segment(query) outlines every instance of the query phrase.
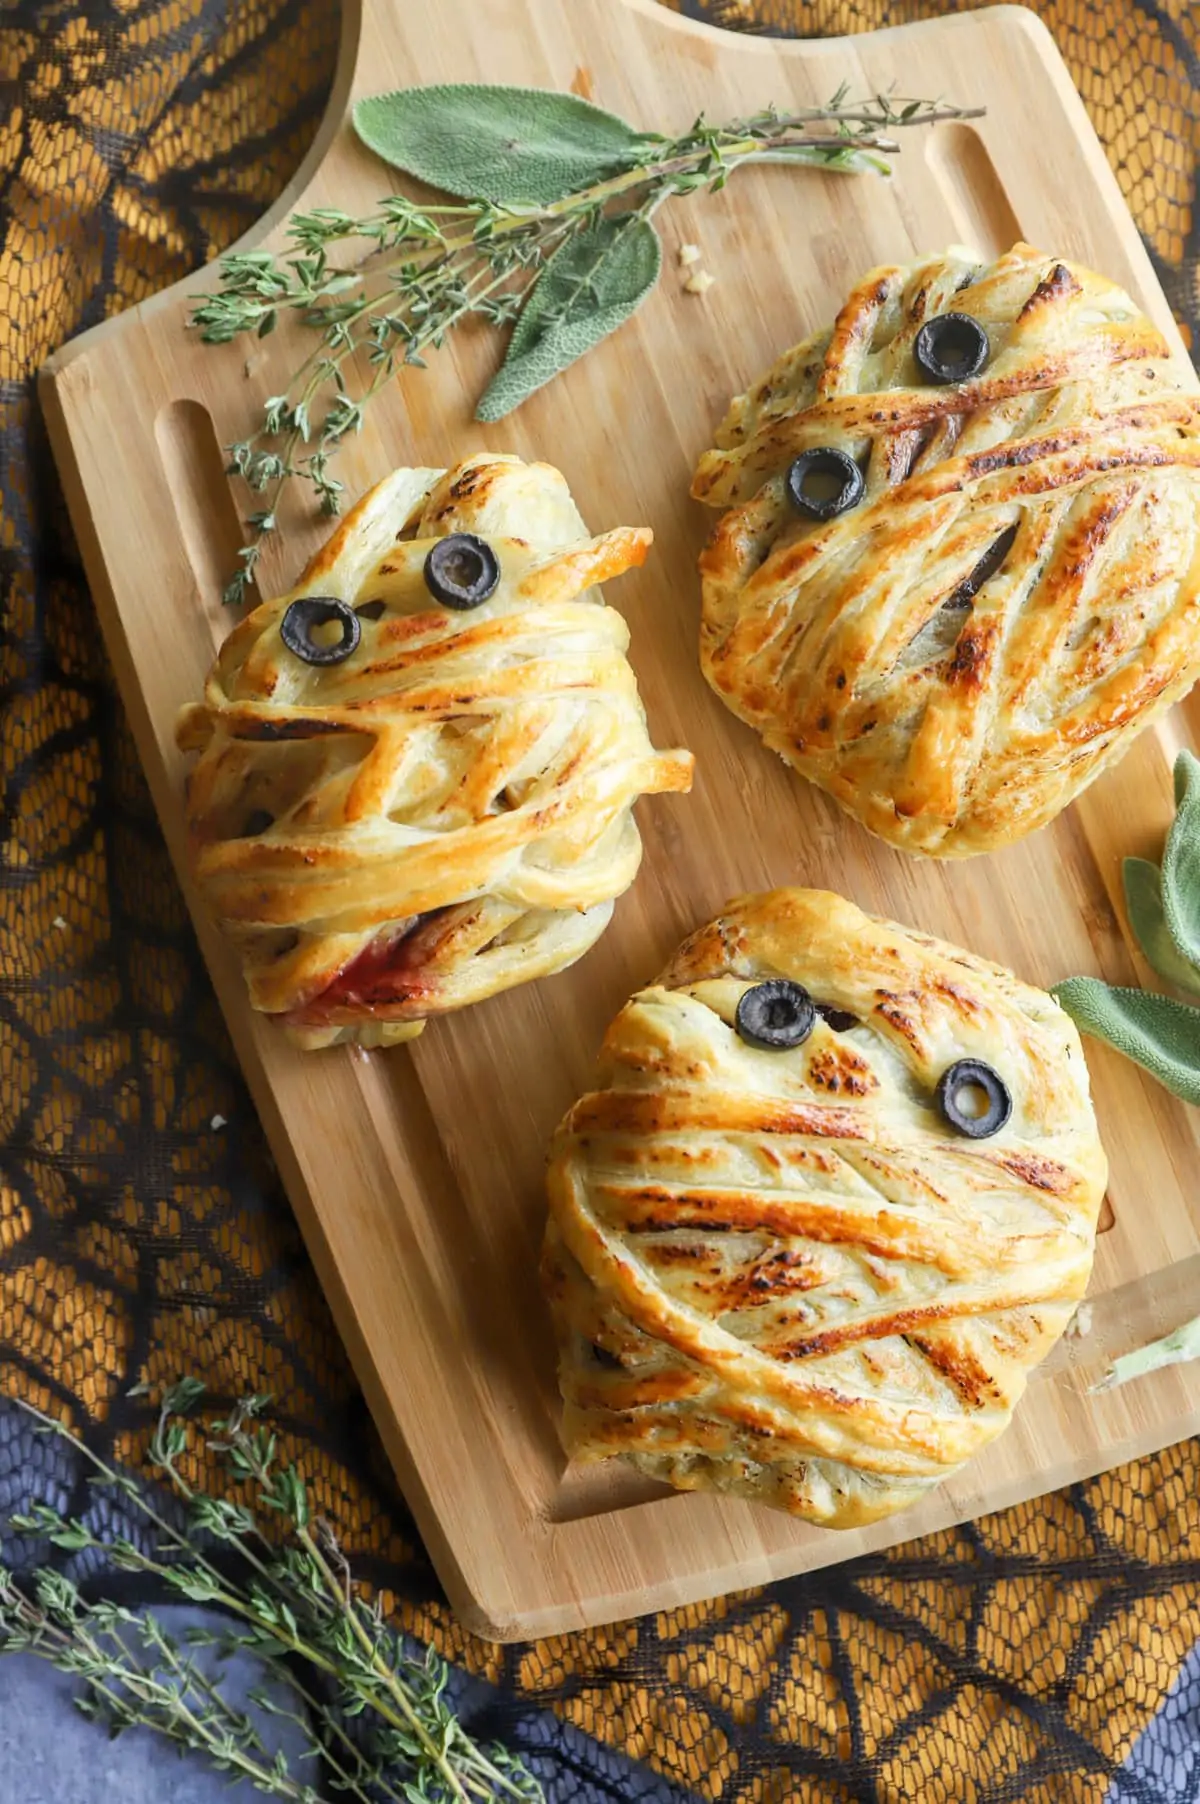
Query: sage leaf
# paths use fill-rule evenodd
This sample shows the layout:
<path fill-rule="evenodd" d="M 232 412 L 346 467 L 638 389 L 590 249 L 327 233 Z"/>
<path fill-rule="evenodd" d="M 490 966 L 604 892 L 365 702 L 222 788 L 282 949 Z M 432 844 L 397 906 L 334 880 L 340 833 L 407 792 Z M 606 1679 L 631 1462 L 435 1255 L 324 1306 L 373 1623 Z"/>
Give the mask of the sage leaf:
<path fill-rule="evenodd" d="M 1110 986 L 1093 977 L 1072 977 L 1054 987 L 1053 995 L 1082 1031 L 1105 1042 L 1143 1068 L 1179 1098 L 1191 1104 L 1200 1104 L 1200 1009 L 1157 994 Z"/>
<path fill-rule="evenodd" d="M 392 166 L 454 196 L 509 206 L 545 206 L 639 164 L 659 136 L 637 133 L 624 120 L 572 94 L 517 87 L 464 84 L 447 84 L 402 89 L 358 100 L 353 115 L 355 129 L 364 143 Z"/>
<path fill-rule="evenodd" d="M 603 218 L 572 236 L 549 260 L 528 296 L 511 335 L 502 367 L 484 392 L 476 411 L 476 418 L 490 423 L 502 418 L 626 321 L 655 287 L 661 268 L 661 245 L 655 229 L 644 219 L 628 215 Z"/>
<path fill-rule="evenodd" d="M 1181 751 L 1174 766 L 1176 816 L 1167 838 L 1162 867 L 1163 913 L 1178 955 L 1200 971 L 1200 763 L 1188 751 Z"/>
<path fill-rule="evenodd" d="M 1159 977 L 1178 988 L 1200 995 L 1200 971 L 1181 955 L 1167 924 L 1164 913 L 1162 876 L 1158 867 L 1148 860 L 1130 857 L 1124 860 L 1123 873 L 1127 913 L 1136 938 L 1148 962 Z"/>

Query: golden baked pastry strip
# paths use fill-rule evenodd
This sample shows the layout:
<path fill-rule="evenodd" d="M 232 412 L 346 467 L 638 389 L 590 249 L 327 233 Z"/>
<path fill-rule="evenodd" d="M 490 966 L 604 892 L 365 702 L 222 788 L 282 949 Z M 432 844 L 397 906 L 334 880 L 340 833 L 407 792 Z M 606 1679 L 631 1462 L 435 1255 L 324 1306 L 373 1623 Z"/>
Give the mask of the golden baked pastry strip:
<path fill-rule="evenodd" d="M 618 1453 L 679 1487 L 728 1490 L 837 1527 L 866 1522 L 905 1506 L 1005 1428 L 1031 1369 L 1058 1339 L 1087 1283 L 1107 1170 L 1089 1099 L 1086 1067 L 1073 1025 L 1049 997 L 978 958 L 863 913 L 837 896 L 794 889 L 741 900 L 684 944 L 661 981 L 635 996 L 610 1027 L 592 1090 L 565 1117 L 552 1148 L 543 1274 L 559 1336 L 567 1450 L 584 1460 Z M 939 1078 L 961 1059 L 986 1061 L 1008 1086 L 1012 1118 L 988 1139 L 957 1135 L 934 1101 Z M 782 978 L 806 987 L 819 1014 L 804 1043 L 782 1053 L 746 1044 L 737 1031 L 738 1003 L 755 985 Z"/>

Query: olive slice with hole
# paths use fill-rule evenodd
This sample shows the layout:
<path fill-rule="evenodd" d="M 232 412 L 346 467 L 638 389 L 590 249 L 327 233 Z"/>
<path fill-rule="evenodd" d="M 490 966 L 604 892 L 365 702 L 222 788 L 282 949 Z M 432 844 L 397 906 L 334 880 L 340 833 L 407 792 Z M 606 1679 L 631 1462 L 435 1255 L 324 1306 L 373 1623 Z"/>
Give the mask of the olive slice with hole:
<path fill-rule="evenodd" d="M 978 375 L 988 361 L 990 344 L 986 331 L 972 316 L 956 312 L 949 312 L 931 318 L 918 332 L 914 345 L 914 354 L 919 368 L 927 383 L 949 385 L 964 382 Z"/>
<path fill-rule="evenodd" d="M 327 596 L 305 596 L 291 603 L 283 615 L 280 625 L 280 633 L 286 647 L 304 662 L 320 666 L 336 664 L 348 658 L 358 646 L 361 636 L 361 625 L 352 607 L 340 599 Z M 319 630 L 337 623 L 340 627 L 340 637 L 331 641 L 317 637 Z"/>
<path fill-rule="evenodd" d="M 758 1049 L 775 1051 L 791 1049 L 803 1043 L 812 1034 L 817 1012 L 805 987 L 789 980 L 769 980 L 744 991 L 736 1008 L 735 1023 L 737 1034 L 746 1043 Z"/>
<path fill-rule="evenodd" d="M 957 1132 L 973 1139 L 988 1138 L 999 1132 L 1009 1121 L 1012 1111 L 1012 1100 L 1008 1088 L 995 1070 L 982 1061 L 963 1059 L 950 1066 L 939 1079 L 935 1094 L 938 1107 L 947 1123 Z"/>
<path fill-rule="evenodd" d="M 787 472 L 786 487 L 789 500 L 798 511 L 822 521 L 835 517 L 855 505 L 861 498 L 864 488 L 863 474 L 855 460 L 846 453 L 834 447 L 817 447 L 803 453 L 793 460 Z"/>
<path fill-rule="evenodd" d="M 473 534 L 459 533 L 437 541 L 426 557 L 423 572 L 426 585 L 434 599 L 446 607 L 458 610 L 468 610 L 480 606 L 493 594 L 500 581 L 500 567 L 494 551 L 486 541 Z"/>

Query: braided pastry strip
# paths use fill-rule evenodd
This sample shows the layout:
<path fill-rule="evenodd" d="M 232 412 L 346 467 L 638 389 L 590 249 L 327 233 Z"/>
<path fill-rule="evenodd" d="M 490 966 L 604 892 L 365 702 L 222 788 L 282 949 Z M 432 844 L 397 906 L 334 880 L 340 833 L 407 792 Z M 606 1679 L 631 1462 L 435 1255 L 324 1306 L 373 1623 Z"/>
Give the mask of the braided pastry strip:
<path fill-rule="evenodd" d="M 679 1487 L 728 1491 L 837 1528 L 864 1524 L 910 1504 L 1004 1429 L 1031 1370 L 1060 1336 L 1087 1284 L 1106 1172 L 1077 1031 L 1051 998 L 981 959 L 863 912 L 832 894 L 794 889 L 741 899 L 685 942 L 661 980 L 632 998 L 608 1030 L 594 1086 L 564 1117 L 551 1151 L 543 1278 L 559 1339 L 565 1446 L 585 1461 L 614 1454 Z M 738 999 L 755 983 L 782 976 L 805 985 L 822 1011 L 808 1040 L 787 1052 L 757 1050 L 734 1031 Z M 961 1057 L 987 1061 L 1013 1097 L 1011 1120 L 990 1139 L 960 1138 L 933 1103 L 937 1078 Z"/>
<path fill-rule="evenodd" d="M 973 855 L 1045 825 L 1200 675 L 1200 406 L 1195 375 L 1121 289 L 1087 270 L 1020 245 L 989 267 L 964 250 L 869 274 L 850 296 L 833 326 L 790 350 L 755 388 L 736 400 L 694 476 L 693 495 L 725 511 L 702 557 L 702 665 L 710 685 L 770 746 L 878 835 L 903 848 L 941 856 Z M 796 455 L 822 445 L 849 453 L 866 471 L 861 502 L 823 524 L 801 515 L 786 500 L 785 473 Z M 992 354 L 976 379 L 945 387 L 921 383 L 913 343 L 923 322 L 949 310 L 970 315 L 987 331 Z"/>
<path fill-rule="evenodd" d="M 566 967 L 593 945 L 637 870 L 642 848 L 631 810 L 638 795 L 690 788 L 692 755 L 653 750 L 626 651 L 629 629 L 592 587 L 643 561 L 652 534 L 625 527 L 590 539 L 559 471 L 506 456 L 477 455 L 448 471 L 400 469 L 372 490 L 341 524 L 292 591 L 255 609 L 225 640 L 207 681 L 204 702 L 183 710 L 176 735 L 181 748 L 201 754 L 188 780 L 187 815 L 193 868 L 205 900 L 240 951 L 253 1006 L 278 1017 L 302 1045 L 391 1043 L 419 1032 L 425 1018 Z M 439 606 L 424 583 L 423 566 L 434 539 L 462 531 L 486 538 L 500 563 L 500 585 L 484 604 L 462 613 Z M 362 640 L 345 662 L 313 666 L 287 651 L 278 629 L 289 604 L 305 595 L 332 596 L 356 607 Z"/>

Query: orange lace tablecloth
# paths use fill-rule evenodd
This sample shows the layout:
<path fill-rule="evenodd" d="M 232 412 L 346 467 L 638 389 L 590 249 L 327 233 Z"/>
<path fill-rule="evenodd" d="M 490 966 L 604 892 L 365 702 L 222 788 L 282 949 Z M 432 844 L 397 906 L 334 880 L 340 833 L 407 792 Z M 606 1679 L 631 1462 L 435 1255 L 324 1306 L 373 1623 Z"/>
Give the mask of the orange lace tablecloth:
<path fill-rule="evenodd" d="M 136 1464 L 147 1441 L 147 1406 L 126 1396 L 131 1382 L 196 1372 L 222 1395 L 274 1391 L 282 1429 L 362 1572 L 382 1587 L 407 1625 L 462 1663 L 706 1799 L 772 1801 L 1100 1800 L 1200 1636 L 1200 1445 L 1191 1442 L 1057 1496 L 855 1565 L 612 1630 L 500 1650 L 474 1641 L 450 1620 L 387 1469 L 264 1148 L 184 915 L 110 674 L 31 395 L 30 375 L 61 340 L 172 282 L 231 242 L 263 211 L 296 165 L 322 112 L 335 52 L 336 9 L 320 0 L 100 0 L 36 6 L 10 0 L 0 17 L 7 114 L 0 128 L 0 380 L 0 576 L 3 582 L 3 826 L 0 844 L 0 1362 L 4 1388 L 69 1414 L 99 1449 Z M 1187 0 L 1044 0 L 1037 7 L 1065 51 L 1168 292 L 1193 339 L 1200 319 L 1193 198 L 1200 120 L 1200 7 Z M 679 0 L 685 10 L 734 28 L 805 34 L 858 31 L 956 8 L 907 0 Z M 0 1501 L 24 1453 L 20 1435 L 0 1433 Z M 1128 1796 L 1184 1801 L 1163 1776 Z M 587 1796 L 626 1798 L 629 1782 L 613 1778 Z"/>

